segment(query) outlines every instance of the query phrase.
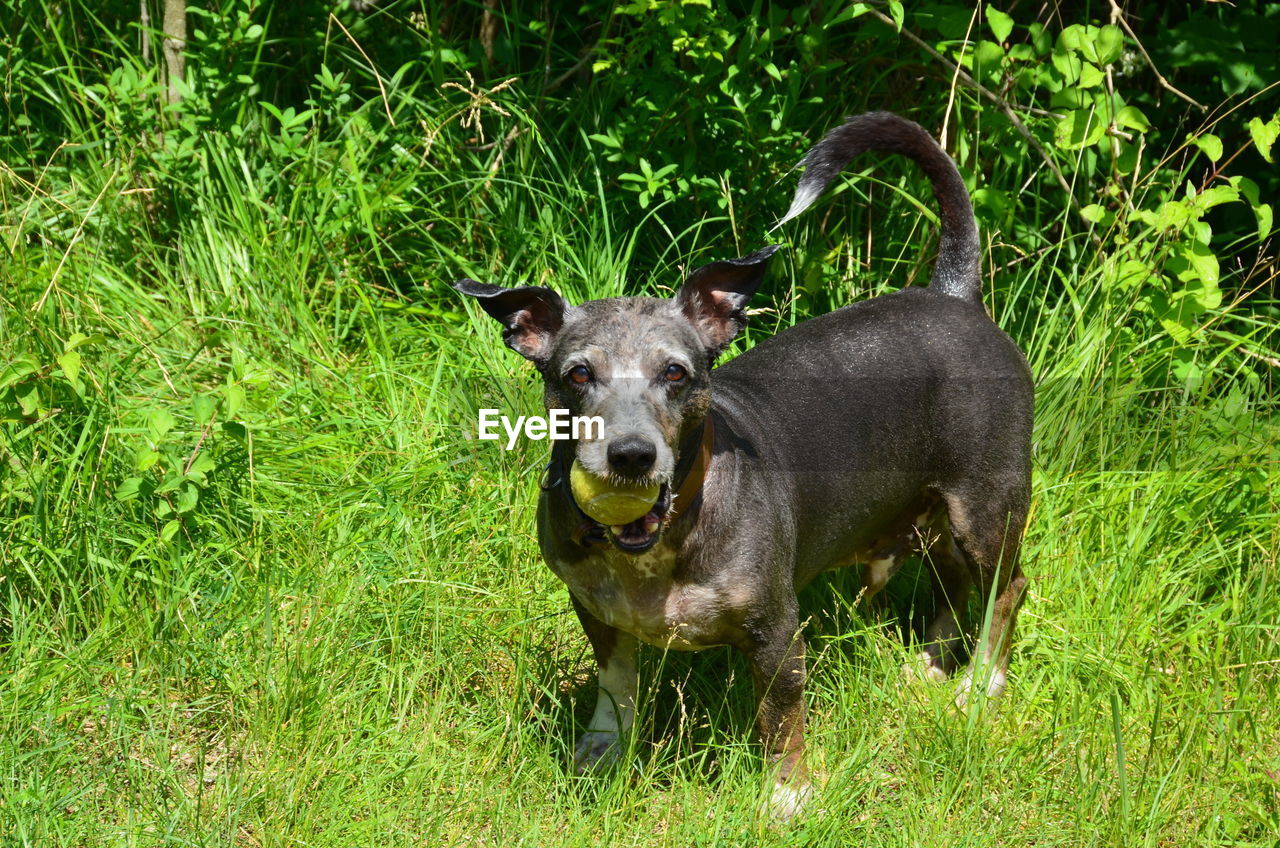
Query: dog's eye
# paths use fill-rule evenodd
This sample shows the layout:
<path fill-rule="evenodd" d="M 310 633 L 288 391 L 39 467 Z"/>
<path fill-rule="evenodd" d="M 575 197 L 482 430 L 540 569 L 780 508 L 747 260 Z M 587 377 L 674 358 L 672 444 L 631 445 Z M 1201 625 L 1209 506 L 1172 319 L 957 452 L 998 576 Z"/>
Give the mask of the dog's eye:
<path fill-rule="evenodd" d="M 589 382 L 592 378 L 591 372 L 585 365 L 578 365 L 571 369 L 567 375 L 568 379 L 574 383 L 581 385 Z"/>
<path fill-rule="evenodd" d="M 675 363 L 668 365 L 663 375 L 664 379 L 670 382 L 677 383 L 683 381 L 687 376 L 687 370 L 682 366 Z"/>

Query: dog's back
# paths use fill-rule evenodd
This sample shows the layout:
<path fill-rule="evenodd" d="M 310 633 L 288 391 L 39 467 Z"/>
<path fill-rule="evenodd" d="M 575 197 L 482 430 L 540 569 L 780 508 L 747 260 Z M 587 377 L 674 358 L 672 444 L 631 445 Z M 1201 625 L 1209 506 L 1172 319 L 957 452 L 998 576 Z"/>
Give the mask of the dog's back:
<path fill-rule="evenodd" d="M 927 491 L 982 489 L 994 484 L 1022 487 L 1029 474 L 1033 387 L 1025 361 L 1014 343 L 992 323 L 980 306 L 926 289 L 914 288 L 851 305 L 805 322 L 763 343 L 715 370 L 714 407 L 732 428 L 739 421 L 749 431 L 770 435 L 756 440 L 762 464 L 783 472 L 794 491 L 789 502 L 806 527 L 798 537 L 797 575 L 801 584 L 825 568 L 845 562 Z"/>
<path fill-rule="evenodd" d="M 1024 509 L 1029 475 L 1033 386 L 1026 362 L 1014 342 L 990 320 L 980 302 L 977 230 L 964 184 L 949 157 L 920 126 L 887 112 L 857 116 L 830 133 L 801 160 L 807 166 L 785 221 L 809 206 L 852 157 L 868 149 L 902 153 L 918 161 L 929 176 L 942 208 L 940 254 L 930 285 L 854 303 L 796 325 L 715 370 L 714 407 L 729 424 L 756 433 L 760 464 L 782 472 L 793 492 L 788 500 L 803 527 L 797 535 L 797 581 L 803 583 L 825 568 L 863 558 L 888 526 L 932 496 L 969 501 L 971 492 L 1001 492 Z"/>

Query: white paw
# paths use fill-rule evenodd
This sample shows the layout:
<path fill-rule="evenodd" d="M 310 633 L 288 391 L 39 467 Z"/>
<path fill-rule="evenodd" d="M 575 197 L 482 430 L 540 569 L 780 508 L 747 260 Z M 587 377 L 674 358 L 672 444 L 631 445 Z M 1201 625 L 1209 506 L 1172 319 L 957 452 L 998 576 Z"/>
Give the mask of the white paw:
<path fill-rule="evenodd" d="M 580 737 L 576 746 L 573 761 L 574 773 L 583 774 L 606 766 L 618 759 L 621 752 L 618 733 L 614 731 L 589 731 Z"/>
<path fill-rule="evenodd" d="M 964 710 L 969 706 L 974 686 L 974 668 L 972 663 L 966 670 L 956 692 L 955 703 L 959 709 Z M 1005 690 L 1007 681 L 1006 674 L 1003 670 L 994 670 L 989 673 L 986 688 L 986 699 L 993 700 L 999 698 Z"/>
<path fill-rule="evenodd" d="M 801 812 L 811 799 L 813 794 L 812 787 L 808 784 L 803 784 L 799 786 L 779 784 L 775 786 L 771 795 L 765 806 L 764 812 L 770 818 L 777 821 L 788 821 Z"/>
<path fill-rule="evenodd" d="M 906 681 L 919 680 L 933 682 L 941 682 L 947 679 L 947 673 L 928 652 L 922 651 L 914 662 L 903 663 L 902 668 L 902 676 Z"/>

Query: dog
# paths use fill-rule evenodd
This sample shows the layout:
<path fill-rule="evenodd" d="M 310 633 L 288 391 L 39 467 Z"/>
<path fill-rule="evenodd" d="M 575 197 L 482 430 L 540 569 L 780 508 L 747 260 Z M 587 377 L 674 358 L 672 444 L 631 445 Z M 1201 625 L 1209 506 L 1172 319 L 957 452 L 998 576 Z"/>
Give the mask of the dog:
<path fill-rule="evenodd" d="M 992 698 L 1003 692 L 1015 619 L 1027 585 L 1017 559 L 1029 505 L 1033 385 L 1023 353 L 990 319 L 981 302 L 979 238 L 970 200 L 955 163 L 924 129 L 903 117 L 878 111 L 850 118 L 819 141 L 799 163 L 804 169 L 784 222 L 803 212 L 854 158 L 865 151 L 903 154 L 928 175 L 940 212 L 940 248 L 929 284 L 857 302 L 790 327 L 717 368 L 716 360 L 747 324 L 746 309 L 779 245 L 694 269 L 672 299 L 621 296 L 571 306 L 548 287 L 505 288 L 464 279 L 454 285 L 502 324 L 504 343 L 535 364 L 544 381 L 546 406 L 604 419 L 604 438 L 555 442 L 537 506 L 537 528 L 542 557 L 566 586 L 598 665 L 598 698 L 591 721 L 575 747 L 574 766 L 579 773 L 616 757 L 636 713 L 636 642 L 682 651 L 732 645 L 748 659 L 758 700 L 756 733 L 775 775 L 769 810 L 782 819 L 795 814 L 811 794 L 804 755 L 806 657 L 796 593 L 825 569 L 858 566 L 866 599 L 874 597 L 913 549 L 922 548 L 928 559 L 936 615 L 925 629 L 919 670 L 927 679 L 946 679 L 967 649 L 964 610 L 972 586 L 989 605 L 989 619 L 956 696 L 962 707 L 978 685 Z M 574 460 L 596 475 L 661 488 L 647 515 L 624 525 L 602 526 L 579 509 L 567 479 Z"/>

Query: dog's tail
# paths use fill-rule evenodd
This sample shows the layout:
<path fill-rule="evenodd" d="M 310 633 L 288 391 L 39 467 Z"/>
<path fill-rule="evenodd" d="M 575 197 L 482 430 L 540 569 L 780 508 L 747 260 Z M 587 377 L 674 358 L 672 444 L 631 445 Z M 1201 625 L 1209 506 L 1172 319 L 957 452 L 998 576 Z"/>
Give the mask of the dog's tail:
<path fill-rule="evenodd" d="M 968 192 L 954 162 L 928 132 L 914 122 L 888 112 L 870 112 L 848 118 L 844 124 L 832 130 L 807 153 L 799 164 L 805 168 L 788 211 L 779 224 L 793 219 L 810 206 L 843 169 L 858 155 L 869 150 L 901 154 L 913 159 L 928 176 L 940 208 L 941 232 L 938 257 L 929 285 L 949 295 L 976 302 L 980 300 L 981 290 L 979 271 L 980 248 L 975 220 Z"/>

